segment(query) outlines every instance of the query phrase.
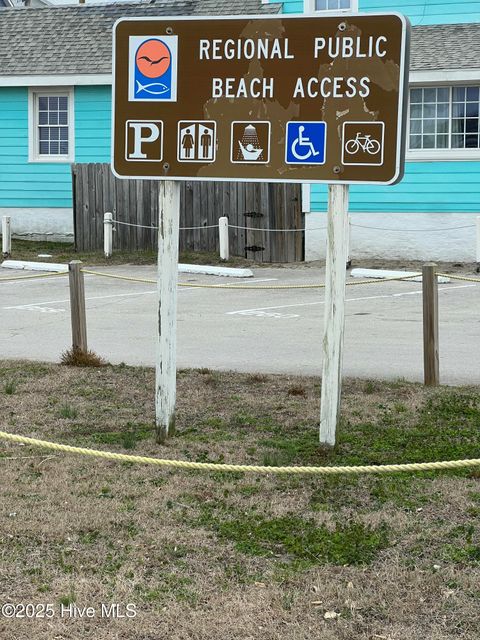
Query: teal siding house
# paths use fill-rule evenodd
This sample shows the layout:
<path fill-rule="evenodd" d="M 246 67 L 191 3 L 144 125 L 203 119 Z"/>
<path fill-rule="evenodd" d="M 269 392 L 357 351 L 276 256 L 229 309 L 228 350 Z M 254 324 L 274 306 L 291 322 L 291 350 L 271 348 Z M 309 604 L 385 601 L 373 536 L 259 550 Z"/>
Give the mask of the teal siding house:
<path fill-rule="evenodd" d="M 138 16 L 218 14 L 301 13 L 328 15 L 333 13 L 399 11 L 409 16 L 413 26 L 409 101 L 407 166 L 404 180 L 394 187 L 358 186 L 351 187 L 352 257 L 475 261 L 475 221 L 480 212 L 480 0 L 285 0 L 273 4 L 265 0 L 157 0 L 152 4 L 81 5 L 57 8 L 0 8 L 0 215 L 11 215 L 13 232 L 18 236 L 71 239 L 73 234 L 71 162 L 109 162 L 110 156 L 111 87 L 111 30 L 116 18 Z M 308 261 L 325 257 L 326 186 L 303 186 L 306 233 L 305 256 Z"/>
<path fill-rule="evenodd" d="M 360 185 L 350 188 L 350 203 L 352 227 L 351 257 L 463 261 L 475 262 L 475 222 L 480 213 L 480 141 L 479 137 L 480 77 L 480 0 L 284 0 L 281 4 L 283 13 L 305 13 L 325 16 L 341 12 L 379 12 L 398 11 L 408 16 L 412 24 L 412 52 L 411 59 L 406 171 L 403 181 L 395 186 L 384 187 Z M 325 236 L 327 189 L 323 185 L 305 186 L 303 191 L 306 226 L 306 260 L 319 259 L 325 257 Z"/>

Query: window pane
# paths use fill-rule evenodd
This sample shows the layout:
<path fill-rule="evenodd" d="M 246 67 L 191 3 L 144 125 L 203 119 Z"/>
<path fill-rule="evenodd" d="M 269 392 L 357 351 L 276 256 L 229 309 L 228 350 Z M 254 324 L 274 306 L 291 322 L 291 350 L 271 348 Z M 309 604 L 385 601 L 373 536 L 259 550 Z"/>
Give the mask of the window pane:
<path fill-rule="evenodd" d="M 58 104 L 59 98 L 57 97 L 50 97 L 48 98 L 49 110 L 58 110 Z"/>
<path fill-rule="evenodd" d="M 49 115 L 49 124 L 52 125 L 58 125 L 58 113 L 56 112 L 50 112 Z"/>
<path fill-rule="evenodd" d="M 329 10 L 333 10 L 338 9 L 338 0 L 328 0 L 328 8 Z"/>
<path fill-rule="evenodd" d="M 459 104 L 453 104 L 452 108 L 453 110 L 452 115 L 455 119 L 455 117 L 459 117 L 463 118 L 465 115 L 465 106 L 464 102 Z"/>
<path fill-rule="evenodd" d="M 49 153 L 49 143 L 47 142 L 41 141 L 39 144 L 39 153 L 43 155 Z"/>
<path fill-rule="evenodd" d="M 425 148 L 430 149 L 435 148 L 435 136 L 433 135 L 427 135 L 423 136 L 423 148 Z"/>
<path fill-rule="evenodd" d="M 425 103 L 435 103 L 436 101 L 436 89 L 424 89 L 424 98 L 423 98 Z"/>
<path fill-rule="evenodd" d="M 422 121 L 420 120 L 411 120 L 410 125 L 410 133 L 415 134 L 421 134 L 422 132 Z"/>
<path fill-rule="evenodd" d="M 60 111 L 58 115 L 59 115 L 59 124 L 68 124 L 68 113 L 66 112 Z"/>
<path fill-rule="evenodd" d="M 422 136 L 418 135 L 411 135 L 410 138 L 410 149 L 421 149 Z"/>
<path fill-rule="evenodd" d="M 52 127 L 50 130 L 50 140 L 54 140 L 58 141 L 59 139 L 60 134 L 59 129 L 58 127 Z"/>
<path fill-rule="evenodd" d="M 324 10 L 326 10 L 327 6 L 327 0 L 316 0 L 315 9 L 319 11 Z"/>
<path fill-rule="evenodd" d="M 50 145 L 50 154 L 54 154 L 58 155 L 59 153 L 59 143 L 57 142 L 51 142 Z"/>
<path fill-rule="evenodd" d="M 62 96 L 64 97 L 59 97 L 59 98 L 58 108 L 61 110 L 67 110 L 68 108 L 68 97 L 66 96 Z"/>
<path fill-rule="evenodd" d="M 448 103 L 450 99 L 449 95 L 450 93 L 449 88 L 439 88 L 437 92 L 437 101 L 440 102 L 444 103 Z"/>
<path fill-rule="evenodd" d="M 479 88 L 477 87 L 468 87 L 466 91 L 467 99 L 467 101 L 473 101 L 478 102 L 479 100 Z"/>
<path fill-rule="evenodd" d="M 466 147 L 469 148 L 478 148 L 478 135 L 467 135 L 466 138 Z"/>
<path fill-rule="evenodd" d="M 413 104 L 415 105 L 411 105 L 410 112 L 411 119 L 412 118 L 421 118 L 422 116 L 422 106 L 419 104 Z"/>
<path fill-rule="evenodd" d="M 437 120 L 437 133 L 439 133 L 443 134 L 448 133 L 449 129 L 449 123 L 448 119 L 440 119 L 442 120 Z"/>
<path fill-rule="evenodd" d="M 349 9 L 351 5 L 351 0 L 340 0 L 340 9 Z"/>
<path fill-rule="evenodd" d="M 433 105 L 424 105 L 423 110 L 423 117 L 426 118 L 435 118 L 436 112 L 436 107 Z"/>
<path fill-rule="evenodd" d="M 452 122 L 452 133 L 463 133 L 465 129 L 465 120 L 463 119 L 453 119 Z"/>
<path fill-rule="evenodd" d="M 439 104 L 441 105 L 437 105 L 437 118 L 448 118 L 449 114 L 449 105 L 447 104 Z"/>
<path fill-rule="evenodd" d="M 48 98 L 46 97 L 39 97 L 39 110 L 47 110 L 48 108 Z"/>
<path fill-rule="evenodd" d="M 422 89 L 412 89 L 410 93 L 410 97 L 411 101 L 412 104 L 417 103 L 421 103 L 422 101 Z"/>
<path fill-rule="evenodd" d="M 49 128 L 47 127 L 39 127 L 39 139 L 42 140 L 49 140 Z"/>
<path fill-rule="evenodd" d="M 60 153 L 64 155 L 67 155 L 68 153 L 68 142 L 60 142 Z"/>
<path fill-rule="evenodd" d="M 466 104 L 466 115 L 467 117 L 471 117 L 478 118 L 479 116 L 479 104 L 477 101 L 476 103 L 472 102 Z"/>
<path fill-rule="evenodd" d="M 435 133 L 435 120 L 431 119 L 427 119 L 423 121 L 423 133 Z"/>
<path fill-rule="evenodd" d="M 68 128 L 66 127 L 61 127 L 60 130 L 60 140 L 68 140 Z"/>
<path fill-rule="evenodd" d="M 453 101 L 465 101 L 465 96 L 466 88 L 464 87 L 454 87 L 453 90 Z"/>
<path fill-rule="evenodd" d="M 437 137 L 437 148 L 441 148 L 443 149 L 448 148 L 448 135 L 440 135 L 438 136 Z"/>
<path fill-rule="evenodd" d="M 478 133 L 479 129 L 479 120 L 477 119 L 466 119 L 465 123 L 466 123 L 465 127 L 465 131 L 468 133 Z"/>
<path fill-rule="evenodd" d="M 452 135 L 452 148 L 464 148 L 465 146 L 465 136 L 463 135 Z"/>
<path fill-rule="evenodd" d="M 39 123 L 40 125 L 44 124 L 48 124 L 48 112 L 44 111 L 40 111 L 42 112 L 39 112 Z"/>

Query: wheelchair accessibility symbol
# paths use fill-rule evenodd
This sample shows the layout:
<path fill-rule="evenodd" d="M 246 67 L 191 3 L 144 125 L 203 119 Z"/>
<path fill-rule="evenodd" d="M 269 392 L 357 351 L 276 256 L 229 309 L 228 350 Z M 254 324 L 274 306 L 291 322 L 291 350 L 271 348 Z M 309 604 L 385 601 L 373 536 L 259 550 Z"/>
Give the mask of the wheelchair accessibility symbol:
<path fill-rule="evenodd" d="M 316 122 L 287 122 L 286 145 L 286 154 L 285 159 L 287 164 L 316 164 L 320 165 L 325 163 L 326 147 L 326 123 L 322 121 Z"/>

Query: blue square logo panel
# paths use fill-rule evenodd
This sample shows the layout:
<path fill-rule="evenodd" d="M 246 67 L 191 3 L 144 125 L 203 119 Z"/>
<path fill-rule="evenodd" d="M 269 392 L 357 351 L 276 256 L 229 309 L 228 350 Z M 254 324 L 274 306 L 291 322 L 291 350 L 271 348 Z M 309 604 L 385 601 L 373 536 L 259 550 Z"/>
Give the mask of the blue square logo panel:
<path fill-rule="evenodd" d="M 288 122 L 286 134 L 286 150 L 285 159 L 287 164 L 318 165 L 324 165 L 326 158 L 326 134 L 327 126 L 325 122 L 321 121 L 311 121 L 309 122 Z"/>

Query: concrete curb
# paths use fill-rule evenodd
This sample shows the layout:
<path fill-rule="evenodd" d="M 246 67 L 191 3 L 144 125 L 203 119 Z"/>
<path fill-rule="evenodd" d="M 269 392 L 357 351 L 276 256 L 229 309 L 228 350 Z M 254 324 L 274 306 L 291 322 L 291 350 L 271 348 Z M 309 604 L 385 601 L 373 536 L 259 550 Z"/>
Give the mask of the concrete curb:
<path fill-rule="evenodd" d="M 199 274 L 221 276 L 243 278 L 249 278 L 254 276 L 253 272 L 249 269 L 221 267 L 201 265 L 178 264 L 178 273 Z M 68 272 L 68 264 L 50 263 L 35 262 L 15 260 L 4 260 L 1 267 L 10 269 L 55 272 L 61 273 Z"/>
<path fill-rule="evenodd" d="M 43 271 L 55 273 L 63 273 L 68 272 L 68 264 L 35 262 L 12 260 L 4 260 L 0 267 L 11 269 L 22 270 Z"/>
<path fill-rule="evenodd" d="M 406 271 L 397 271 L 391 270 L 371 269 L 357 268 L 352 270 L 350 275 L 354 278 L 371 279 L 385 279 L 406 276 L 406 277 L 414 275 L 417 271 L 410 272 Z M 438 277 L 438 283 L 448 283 L 452 281 L 448 278 L 442 277 Z M 414 278 L 410 278 L 407 282 L 422 282 L 422 277 L 419 276 Z"/>
<path fill-rule="evenodd" d="M 203 274 L 208 275 L 222 276 L 242 278 L 249 278 L 254 276 L 253 272 L 249 269 L 219 267 L 204 265 L 199 265 L 179 264 L 178 269 L 179 273 Z"/>

